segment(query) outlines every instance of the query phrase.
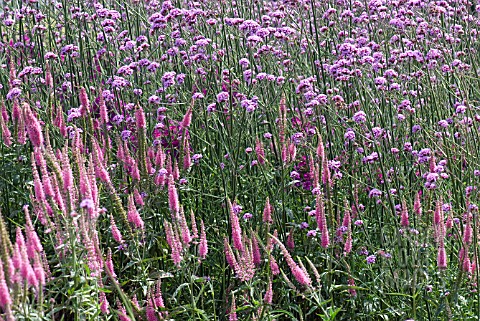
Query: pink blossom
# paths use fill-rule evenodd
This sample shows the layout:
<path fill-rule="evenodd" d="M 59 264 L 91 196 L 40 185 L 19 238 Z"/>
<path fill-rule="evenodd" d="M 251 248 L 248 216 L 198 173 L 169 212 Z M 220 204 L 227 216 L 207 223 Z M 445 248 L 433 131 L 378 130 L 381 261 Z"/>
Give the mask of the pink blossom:
<path fill-rule="evenodd" d="M 208 246 L 206 236 L 205 228 L 203 220 L 202 219 L 201 224 L 200 240 L 199 247 L 199 256 L 201 259 L 205 259 L 208 252 Z"/>
<path fill-rule="evenodd" d="M 243 245 L 242 240 L 242 231 L 239 222 L 238 218 L 233 209 L 233 207 L 230 200 L 228 200 L 228 204 L 230 216 L 230 220 L 232 236 L 233 244 L 236 249 L 241 252 L 245 251 Z"/>

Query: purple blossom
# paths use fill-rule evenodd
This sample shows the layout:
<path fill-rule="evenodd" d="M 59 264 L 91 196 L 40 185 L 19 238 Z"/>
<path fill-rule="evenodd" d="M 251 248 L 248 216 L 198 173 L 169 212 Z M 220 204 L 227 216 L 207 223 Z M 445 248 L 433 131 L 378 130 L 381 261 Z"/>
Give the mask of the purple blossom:
<path fill-rule="evenodd" d="M 344 135 L 344 137 L 346 140 L 353 141 L 355 140 L 355 132 L 350 128 L 349 128 Z"/>
<path fill-rule="evenodd" d="M 175 84 L 175 80 L 176 72 L 172 71 L 168 72 L 165 72 L 161 78 L 163 86 L 166 88 L 167 88 L 174 85 Z"/>
<path fill-rule="evenodd" d="M 95 206 L 93 200 L 91 199 L 86 199 L 82 200 L 80 204 L 80 208 L 94 209 Z"/>
<path fill-rule="evenodd" d="M 201 154 L 195 154 L 192 156 L 192 160 L 193 160 L 195 164 L 198 164 L 202 158 L 204 156 Z"/>
<path fill-rule="evenodd" d="M 352 118 L 356 123 L 364 123 L 366 120 L 366 116 L 365 112 L 361 111 L 356 112 Z"/>
<path fill-rule="evenodd" d="M 251 219 L 253 216 L 251 213 L 246 213 L 243 215 L 243 219 L 247 221 Z"/>
<path fill-rule="evenodd" d="M 131 135 L 131 131 L 129 130 L 125 130 L 121 132 L 121 137 L 123 141 L 128 140 L 128 137 L 129 139 Z"/>
<path fill-rule="evenodd" d="M 229 96 L 228 92 L 224 92 L 224 91 L 217 94 L 217 102 L 220 103 L 228 101 L 229 97 Z"/>
<path fill-rule="evenodd" d="M 249 60 L 245 58 L 243 58 L 239 60 L 239 64 L 244 68 L 248 68 L 248 67 L 250 64 Z"/>
<path fill-rule="evenodd" d="M 374 264 L 376 261 L 376 257 L 375 255 L 371 255 L 367 257 L 366 260 L 367 264 Z"/>
<path fill-rule="evenodd" d="M 12 99 L 16 98 L 21 95 L 22 92 L 20 88 L 17 88 L 15 87 L 11 89 L 10 90 L 7 94 L 6 97 L 8 100 L 14 100 Z"/>
<path fill-rule="evenodd" d="M 357 220 L 353 223 L 357 226 L 359 226 L 363 225 L 363 221 L 361 220 Z"/>
<path fill-rule="evenodd" d="M 375 188 L 370 191 L 368 196 L 370 197 L 368 198 L 376 197 L 380 197 L 382 194 L 383 193 L 379 190 Z"/>
<path fill-rule="evenodd" d="M 302 222 L 299 227 L 301 228 L 299 229 L 307 229 L 309 226 L 310 225 L 306 222 Z"/>

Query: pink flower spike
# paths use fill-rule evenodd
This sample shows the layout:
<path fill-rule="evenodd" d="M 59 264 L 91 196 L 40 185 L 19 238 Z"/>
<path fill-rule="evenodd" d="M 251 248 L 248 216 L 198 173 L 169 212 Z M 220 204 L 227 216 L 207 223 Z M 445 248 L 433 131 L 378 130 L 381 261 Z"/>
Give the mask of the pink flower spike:
<path fill-rule="evenodd" d="M 172 217 L 172 219 L 176 220 L 178 216 L 180 209 L 179 201 L 178 196 L 177 189 L 176 189 L 174 180 L 173 175 L 169 175 L 168 180 L 168 189 L 169 205 Z"/>
<path fill-rule="evenodd" d="M 114 239 L 117 243 L 122 244 L 123 242 L 122 234 L 116 225 L 116 224 L 114 219 L 112 215 L 110 218 L 111 225 L 111 229 L 112 235 Z"/>
<path fill-rule="evenodd" d="M 129 195 L 128 202 L 128 210 L 127 217 L 129 221 L 130 222 L 137 228 L 141 229 L 142 231 L 144 228 L 144 223 L 139 214 L 135 206 L 133 195 Z"/>
<path fill-rule="evenodd" d="M 264 303 L 270 305 L 272 302 L 273 296 L 272 281 L 270 277 L 268 285 L 267 290 L 264 297 Z"/>
<path fill-rule="evenodd" d="M 105 124 L 109 122 L 108 111 L 102 94 L 100 94 L 99 97 L 100 116 L 100 120 L 101 124 Z"/>
<path fill-rule="evenodd" d="M 418 193 L 415 193 L 414 204 L 414 211 L 416 215 L 420 216 L 422 215 L 422 211 L 420 197 L 420 192 L 416 192 Z"/>
<path fill-rule="evenodd" d="M 137 128 L 141 129 L 145 129 L 146 128 L 146 124 L 145 115 L 142 107 L 138 105 L 135 111 L 135 116 L 136 124 Z"/>
<path fill-rule="evenodd" d="M 82 86 L 80 89 L 79 98 L 81 104 L 80 108 L 80 112 L 82 116 L 84 116 L 88 113 L 90 112 L 90 103 L 86 89 Z"/>
<path fill-rule="evenodd" d="M 257 238 L 254 234 L 252 237 L 252 247 L 253 263 L 257 266 L 259 266 L 261 263 L 261 254 L 260 249 Z"/>
<path fill-rule="evenodd" d="M 109 273 L 109 275 L 110 273 L 115 280 L 117 277 L 114 270 L 114 267 L 112 259 L 112 253 L 110 248 L 108 248 L 106 262 L 105 260 L 105 265 Z"/>
<path fill-rule="evenodd" d="M 2 260 L 0 260 L 0 308 L 1 306 L 4 310 L 8 304 L 9 305 L 13 303 L 12 302 L 8 287 L 6 283 L 4 271 L 4 268 Z"/>
<path fill-rule="evenodd" d="M 43 145 L 44 139 L 41 126 L 39 121 L 32 111 L 27 103 L 24 103 L 23 108 L 25 113 L 24 117 L 26 128 L 28 134 L 31 142 L 34 147 L 39 147 Z"/>
<path fill-rule="evenodd" d="M 258 163 L 261 165 L 265 164 L 265 153 L 263 145 L 261 141 L 257 138 L 256 141 L 256 145 L 255 150 L 257 157 Z"/>
<path fill-rule="evenodd" d="M 408 227 L 409 225 L 409 217 L 408 212 L 407 205 L 405 200 L 402 201 L 401 216 L 401 226 L 404 227 Z"/>
<path fill-rule="evenodd" d="M 206 235 L 205 228 L 203 220 L 202 219 L 201 224 L 200 240 L 199 247 L 199 256 L 201 259 L 205 259 L 208 252 L 208 247 Z"/>
<path fill-rule="evenodd" d="M 445 270 L 447 267 L 447 258 L 445 248 L 442 243 L 442 245 L 438 248 L 437 262 L 437 266 L 439 270 Z"/>
<path fill-rule="evenodd" d="M 181 126 L 184 128 L 188 128 L 190 126 L 192 119 L 192 113 L 193 111 L 191 106 L 187 111 L 181 123 Z"/>
<path fill-rule="evenodd" d="M 193 209 L 191 209 L 190 213 L 191 225 L 191 229 L 193 236 L 192 234 L 193 239 L 199 238 L 198 237 L 198 230 L 195 215 Z"/>
<path fill-rule="evenodd" d="M 271 218 L 272 211 L 272 207 L 269 200 L 269 197 L 267 197 L 266 202 L 264 207 L 263 216 L 263 222 L 265 223 L 269 223 L 269 224 L 273 223 L 272 216 Z"/>
<path fill-rule="evenodd" d="M 229 321 L 236 321 L 238 320 L 237 316 L 236 309 L 235 297 L 232 298 L 232 303 L 230 308 L 229 317 Z"/>
<path fill-rule="evenodd" d="M 235 214 L 231 201 L 228 198 L 228 205 L 230 216 L 230 220 L 232 235 L 233 244 L 234 246 L 238 251 L 243 252 L 244 248 L 242 240 L 242 231 L 239 222 L 237 214 Z"/>

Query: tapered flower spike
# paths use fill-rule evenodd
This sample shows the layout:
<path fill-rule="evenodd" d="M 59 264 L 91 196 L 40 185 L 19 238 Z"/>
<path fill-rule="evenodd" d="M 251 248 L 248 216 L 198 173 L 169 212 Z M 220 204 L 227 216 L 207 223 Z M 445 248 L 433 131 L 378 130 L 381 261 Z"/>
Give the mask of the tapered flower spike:
<path fill-rule="evenodd" d="M 319 160 L 322 164 L 325 157 L 324 146 L 322 137 L 319 133 L 318 135 L 318 139 L 317 152 L 317 156 Z"/>
<path fill-rule="evenodd" d="M 50 65 L 47 60 L 46 64 L 45 73 L 45 84 L 48 88 L 53 89 L 54 82 L 53 79 L 51 71 L 51 69 Z"/>
<path fill-rule="evenodd" d="M 466 272 L 470 272 L 471 270 L 471 263 L 468 251 L 468 246 L 464 252 L 463 257 L 462 263 L 461 261 L 463 271 Z"/>
<path fill-rule="evenodd" d="M 252 259 L 255 266 L 259 266 L 261 263 L 262 262 L 261 257 L 260 247 L 259 246 L 257 237 L 254 234 L 252 237 Z"/>
<path fill-rule="evenodd" d="M 30 214 L 28 209 L 28 205 L 23 206 L 26 222 L 26 226 L 25 231 L 26 229 L 27 245 L 27 250 L 29 253 L 29 258 L 34 258 L 35 254 L 35 253 L 39 253 L 43 251 L 43 247 L 31 221 Z"/>
<path fill-rule="evenodd" d="M 183 148 L 184 153 L 183 160 L 183 168 L 184 170 L 188 170 L 191 167 L 192 163 L 190 151 L 190 144 L 188 140 L 185 140 L 184 149 Z"/>
<path fill-rule="evenodd" d="M 294 162 L 296 157 L 296 145 L 292 142 L 291 141 L 288 147 L 289 156 L 288 159 L 289 162 Z"/>
<path fill-rule="evenodd" d="M 191 106 L 187 111 L 183 118 L 182 123 L 181 121 L 181 126 L 184 128 L 188 128 L 190 125 L 192 120 L 192 116 L 193 110 Z"/>
<path fill-rule="evenodd" d="M 44 139 L 41 126 L 39 121 L 32 111 L 30 107 L 27 103 L 23 103 L 23 107 L 25 124 L 27 132 L 31 142 L 34 147 L 39 147 L 43 145 Z"/>
<path fill-rule="evenodd" d="M 135 206 L 133 195 L 129 195 L 128 200 L 128 208 L 127 217 L 130 223 L 132 223 L 135 227 L 140 229 L 143 230 L 144 228 L 144 223 L 139 214 Z"/>
<path fill-rule="evenodd" d="M 62 160 L 62 167 L 63 187 L 65 191 L 70 191 L 70 190 L 73 186 L 73 173 L 70 165 L 70 161 L 68 156 L 68 152 L 67 150 L 68 146 L 65 146 L 63 155 Z"/>
<path fill-rule="evenodd" d="M 402 200 L 401 217 L 401 226 L 404 227 L 408 227 L 409 225 L 409 217 L 407 205 L 405 199 Z"/>
<path fill-rule="evenodd" d="M 190 212 L 191 226 L 192 235 L 193 239 L 199 238 L 198 237 L 198 230 L 195 215 L 193 210 L 192 208 Z"/>
<path fill-rule="evenodd" d="M 180 205 L 179 203 L 177 189 L 176 189 L 174 180 L 173 175 L 169 175 L 168 180 L 168 197 L 170 212 L 171 210 L 172 219 L 177 220 L 180 209 Z"/>
<path fill-rule="evenodd" d="M 291 250 L 293 250 L 295 247 L 294 236 L 294 228 L 292 227 L 287 237 L 287 247 Z"/>
<path fill-rule="evenodd" d="M 447 257 L 444 245 L 442 243 L 438 248 L 437 262 L 437 266 L 439 270 L 445 270 L 447 267 Z"/>
<path fill-rule="evenodd" d="M 144 206 L 144 202 L 142 197 L 140 193 L 136 187 L 134 190 L 134 195 L 135 203 L 140 207 Z"/>
<path fill-rule="evenodd" d="M 322 183 L 326 185 L 327 187 L 331 185 L 332 183 L 331 179 L 330 170 L 328 166 L 328 162 L 326 158 L 324 156 L 324 159 L 322 163 Z"/>
<path fill-rule="evenodd" d="M 147 306 L 145 311 L 147 321 L 158 321 L 157 313 L 154 304 L 154 300 L 152 299 L 150 294 L 148 294 L 147 297 Z"/>
<path fill-rule="evenodd" d="M 227 238 L 224 238 L 224 247 L 225 257 L 226 261 L 230 267 L 230 268 L 234 269 L 237 264 L 236 259 L 230 246 Z"/>
<path fill-rule="evenodd" d="M 353 244 L 351 228 L 349 227 L 347 234 L 347 237 L 344 246 L 344 251 L 345 255 L 349 254 L 351 252 L 352 248 L 352 242 Z"/>
<path fill-rule="evenodd" d="M 40 254 L 36 253 L 34 260 L 33 271 L 34 271 L 35 277 L 38 281 L 39 285 L 44 286 L 46 282 L 46 274 L 44 269 L 42 260 L 40 256 Z"/>
<path fill-rule="evenodd" d="M 16 71 L 15 66 L 16 64 L 14 59 L 10 59 L 9 68 L 9 85 L 12 86 L 13 86 L 13 83 L 17 77 L 16 75 Z"/>
<path fill-rule="evenodd" d="M 115 222 L 113 215 L 110 216 L 111 228 L 112 235 L 114 239 L 114 240 L 120 244 L 123 244 L 123 239 L 122 235 Z"/>
<path fill-rule="evenodd" d="M 9 120 L 10 120 L 8 111 L 2 98 L 1 103 L 1 117 L 5 124 L 8 124 Z"/>
<path fill-rule="evenodd" d="M 110 276 L 111 275 L 115 280 L 117 277 L 117 275 L 115 274 L 113 262 L 112 257 L 112 252 L 110 248 L 108 248 L 106 262 L 105 260 L 105 265 L 108 270 Z"/>
<path fill-rule="evenodd" d="M 100 94 L 99 97 L 100 118 L 100 122 L 101 124 L 105 124 L 109 122 L 109 119 L 107 107 L 104 99 L 102 94 Z"/>
<path fill-rule="evenodd" d="M 34 160 L 34 156 L 32 154 L 32 168 L 34 187 L 35 197 L 38 202 L 41 202 L 45 200 L 45 195 L 41 179 L 37 169 L 37 167 Z"/>
<path fill-rule="evenodd" d="M 202 260 L 206 258 L 208 251 L 208 247 L 206 235 L 205 228 L 203 220 L 202 219 L 201 224 L 200 240 L 199 247 L 199 256 Z"/>
<path fill-rule="evenodd" d="M 324 212 L 325 210 L 322 196 L 319 194 L 317 194 L 316 199 L 315 217 L 318 229 L 321 233 L 325 228 L 323 218 L 325 216 Z"/>
<path fill-rule="evenodd" d="M 5 106 L 2 107 L 2 116 L 1 115 L 0 120 L 0 127 L 2 134 L 3 143 L 8 147 L 11 146 L 12 142 L 11 137 L 12 136 L 7 124 L 7 122 L 9 121 L 4 119 L 7 118 L 8 119 L 8 115 L 6 112 Z M 4 114 L 7 117 L 3 116 Z M 4 111 L 5 109 L 5 113 Z"/>
<path fill-rule="evenodd" d="M 127 315 L 126 309 L 123 307 L 119 301 L 117 301 L 118 315 L 119 320 L 122 321 L 132 321 Z"/>
<path fill-rule="evenodd" d="M 24 145 L 26 142 L 26 129 L 25 120 L 22 112 L 20 115 L 17 121 L 17 141 L 20 145 Z"/>
<path fill-rule="evenodd" d="M 325 229 L 321 234 L 321 245 L 323 248 L 327 248 L 330 244 L 329 233 L 327 228 L 325 228 Z M 326 227 L 326 223 L 325 221 L 325 225 Z"/>
<path fill-rule="evenodd" d="M 9 290 L 6 283 L 4 270 L 4 266 L 2 261 L 0 258 L 0 308 L 1 306 L 4 311 L 7 306 L 12 304 L 12 302 Z"/>
<path fill-rule="evenodd" d="M 143 108 L 139 105 L 137 105 L 137 107 L 135 111 L 135 115 L 136 125 L 138 129 L 145 129 L 146 127 L 145 112 L 144 114 Z"/>
<path fill-rule="evenodd" d="M 232 299 L 232 303 L 230 308 L 229 317 L 229 321 L 236 321 L 238 320 L 236 310 L 235 296 L 233 296 Z"/>
<path fill-rule="evenodd" d="M 163 298 L 161 285 L 162 285 L 161 279 L 159 278 L 156 283 L 155 290 L 154 301 L 156 306 L 160 308 L 165 308 L 165 306 Z"/>
<path fill-rule="evenodd" d="M 275 258 L 271 255 L 270 256 L 269 260 L 270 264 L 270 269 L 273 275 L 278 275 L 280 272 L 280 270 L 277 262 Z"/>
<path fill-rule="evenodd" d="M 156 164 L 159 168 L 163 168 L 165 164 L 166 156 L 160 143 L 159 146 L 155 156 L 155 166 Z"/>
<path fill-rule="evenodd" d="M 470 219 L 468 218 L 464 229 L 463 236 L 463 240 L 464 244 L 469 245 L 472 243 L 473 234 L 473 230 Z"/>
<path fill-rule="evenodd" d="M 90 112 L 90 103 L 86 89 L 82 86 L 80 89 L 79 98 L 81 105 L 79 110 L 82 116 L 84 116 Z"/>
<path fill-rule="evenodd" d="M 172 174 L 175 181 L 177 181 L 180 177 L 180 171 L 178 165 L 179 164 L 175 161 L 174 163 L 173 170 Z"/>
<path fill-rule="evenodd" d="M 180 264 L 183 258 L 182 255 L 182 243 L 180 237 L 177 232 L 177 229 L 174 230 L 173 238 L 172 251 L 171 256 L 174 263 L 177 267 L 181 265 Z"/>
<path fill-rule="evenodd" d="M 258 163 L 261 165 L 265 164 L 265 153 L 263 145 L 261 141 L 257 138 L 256 141 L 256 145 L 255 150 L 257 158 Z"/>
<path fill-rule="evenodd" d="M 415 193 L 414 202 L 414 211 L 416 215 L 421 216 L 422 214 L 422 210 L 420 198 L 420 192 L 416 192 L 418 193 Z"/>
<path fill-rule="evenodd" d="M 272 216 L 272 207 L 270 203 L 269 197 L 267 197 L 264 208 L 263 215 L 263 222 L 266 223 L 270 224 L 273 223 Z"/>
<path fill-rule="evenodd" d="M 267 288 L 267 290 L 264 297 L 264 303 L 269 305 L 272 304 L 273 294 L 272 284 L 272 280 L 270 277 L 269 282 Z"/>
<path fill-rule="evenodd" d="M 435 172 L 436 164 L 435 157 L 433 154 L 431 157 L 430 155 L 429 162 L 429 169 L 431 173 Z"/>
<path fill-rule="evenodd" d="M 22 115 L 23 114 L 20 105 L 19 101 L 16 98 L 13 103 L 12 110 L 12 116 L 13 120 L 14 120 L 18 121 Z"/>
<path fill-rule="evenodd" d="M 282 160 L 283 164 L 287 164 L 289 161 L 289 151 L 288 146 L 284 143 L 282 147 L 282 154 L 281 152 Z"/>
<path fill-rule="evenodd" d="M 354 287 L 355 287 L 355 280 L 352 278 L 351 277 L 348 281 L 349 286 L 349 290 L 348 290 L 351 296 L 354 297 L 358 294 L 357 293 Z"/>
<path fill-rule="evenodd" d="M 345 208 L 343 220 L 342 225 L 343 226 L 347 228 L 350 226 L 351 221 L 351 217 L 350 208 L 347 200 L 345 200 L 344 203 L 344 208 Z"/>
<path fill-rule="evenodd" d="M 100 310 L 103 314 L 107 315 L 110 313 L 109 308 L 109 304 L 104 291 L 100 290 L 99 296 Z M 102 288 L 103 288 L 103 284 L 100 279 L 99 282 L 99 287 Z"/>
<path fill-rule="evenodd" d="M 182 241 L 185 246 L 189 246 L 192 240 L 191 233 L 187 223 L 184 211 L 182 205 L 180 208 L 180 225 L 182 237 Z"/>
<path fill-rule="evenodd" d="M 241 252 L 243 252 L 244 248 L 242 240 L 242 232 L 237 215 L 235 213 L 231 202 L 228 198 L 228 207 L 229 211 L 232 236 L 233 244 L 236 249 Z"/>
<path fill-rule="evenodd" d="M 164 220 L 164 227 L 165 231 L 166 241 L 170 248 L 174 247 L 173 246 L 174 238 L 173 228 L 171 224 L 166 220 Z"/>
<path fill-rule="evenodd" d="M 137 311 L 141 309 L 136 294 L 134 294 L 131 301 L 133 306 Z"/>

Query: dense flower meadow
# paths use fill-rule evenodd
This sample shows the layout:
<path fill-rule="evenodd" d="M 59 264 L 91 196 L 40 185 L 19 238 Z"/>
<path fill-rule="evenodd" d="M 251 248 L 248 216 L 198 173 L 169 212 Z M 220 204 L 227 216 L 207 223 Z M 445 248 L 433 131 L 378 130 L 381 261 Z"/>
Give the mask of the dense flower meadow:
<path fill-rule="evenodd" d="M 0 320 L 118 320 L 122 321 L 199 320 L 477 320 L 480 314 L 480 224 L 479 220 L 480 186 L 480 24 L 476 3 L 459 0 L 245 0 L 230 1 L 152 0 L 4 0 L 0 12 Z"/>

